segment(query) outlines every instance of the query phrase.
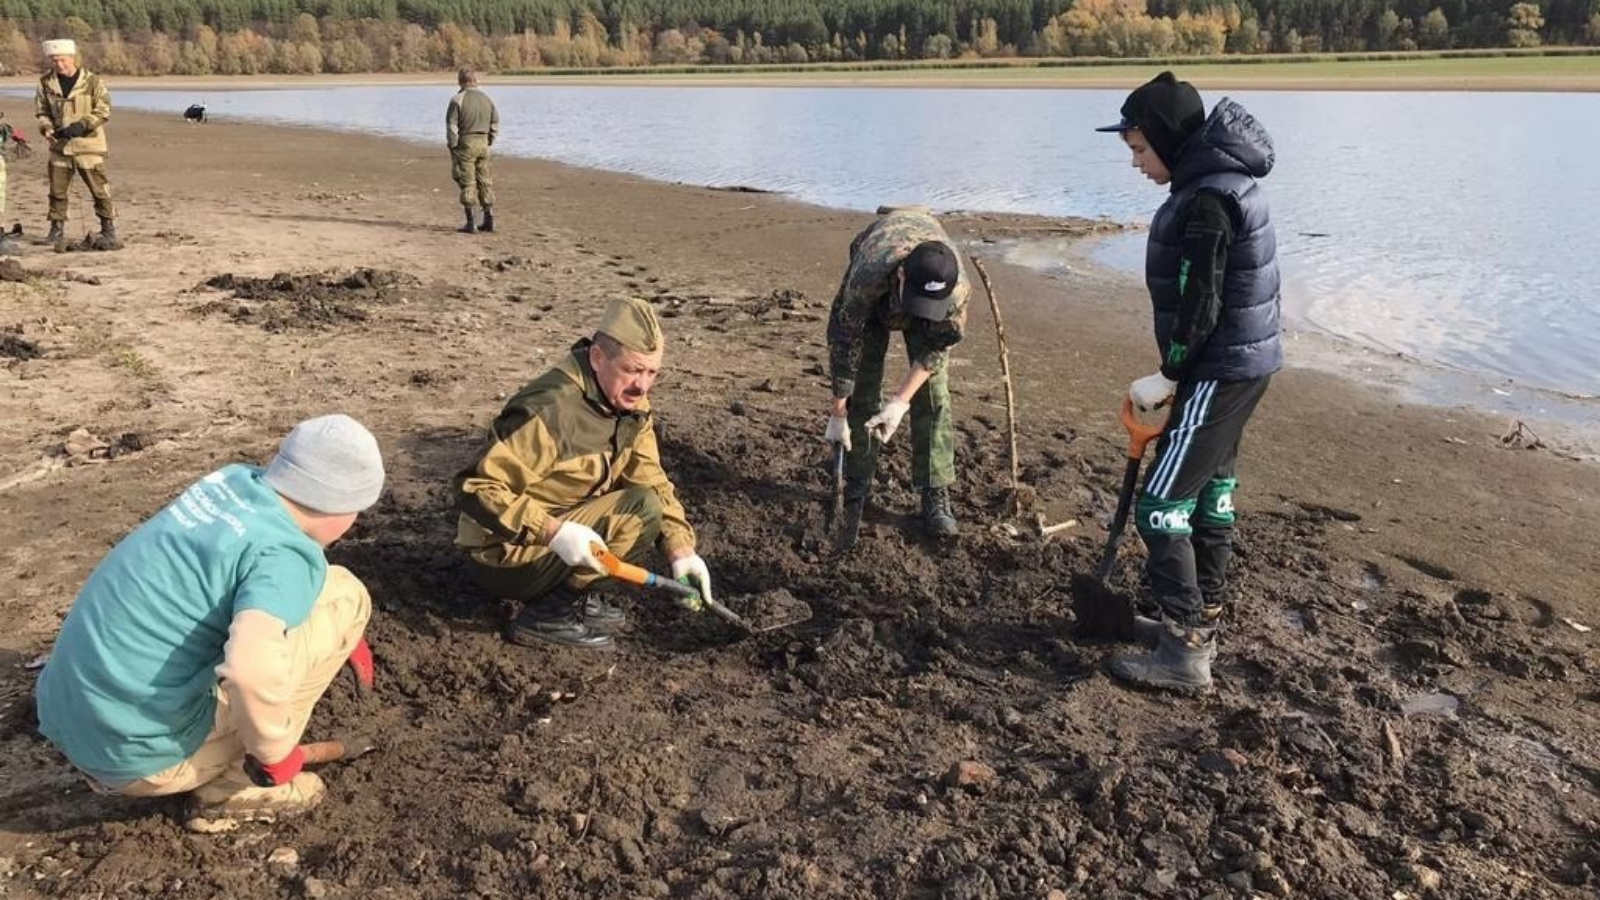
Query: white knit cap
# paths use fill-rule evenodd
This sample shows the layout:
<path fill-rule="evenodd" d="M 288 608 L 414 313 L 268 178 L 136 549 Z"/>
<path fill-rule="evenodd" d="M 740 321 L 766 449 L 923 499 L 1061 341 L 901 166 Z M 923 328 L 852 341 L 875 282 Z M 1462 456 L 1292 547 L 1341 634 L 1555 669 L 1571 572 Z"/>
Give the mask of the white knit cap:
<path fill-rule="evenodd" d="M 346 415 L 331 414 L 307 420 L 297 425 L 283 441 L 277 454 L 266 467 L 265 480 L 282 495 L 310 509 L 327 514 L 358 513 L 373 505 L 381 493 L 385 475 L 376 438 L 363 425 Z"/>
<path fill-rule="evenodd" d="M 62 56 L 77 56 L 77 48 L 74 39 L 54 39 L 41 42 L 45 57 Z"/>

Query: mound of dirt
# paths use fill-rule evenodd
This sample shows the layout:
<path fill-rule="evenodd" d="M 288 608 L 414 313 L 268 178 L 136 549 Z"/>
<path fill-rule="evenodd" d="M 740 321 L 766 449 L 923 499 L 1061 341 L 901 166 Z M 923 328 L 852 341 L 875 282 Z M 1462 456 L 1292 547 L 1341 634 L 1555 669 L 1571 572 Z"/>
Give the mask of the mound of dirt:
<path fill-rule="evenodd" d="M 296 275 L 280 271 L 267 279 L 225 273 L 207 279 L 195 288 L 228 291 L 231 300 L 211 300 L 197 308 L 201 315 L 224 314 L 237 322 L 256 325 L 269 333 L 300 329 L 318 329 L 367 320 L 369 306 L 390 303 L 401 297 L 404 290 L 419 283 L 414 277 L 390 270 L 363 268 L 348 273 L 330 272 Z"/>

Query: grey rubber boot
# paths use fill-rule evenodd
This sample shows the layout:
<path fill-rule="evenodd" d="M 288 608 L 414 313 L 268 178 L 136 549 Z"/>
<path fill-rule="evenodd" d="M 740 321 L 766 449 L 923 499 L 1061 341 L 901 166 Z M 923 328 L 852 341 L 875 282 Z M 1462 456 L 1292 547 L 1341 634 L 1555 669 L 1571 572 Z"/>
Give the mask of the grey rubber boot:
<path fill-rule="evenodd" d="M 494 218 L 491 206 L 484 206 L 482 221 L 478 231 L 489 233 L 494 232 Z"/>
<path fill-rule="evenodd" d="M 1211 686 L 1210 664 L 1215 652 L 1215 629 L 1210 627 L 1185 627 L 1165 618 L 1155 649 L 1146 653 L 1119 654 L 1110 660 L 1110 671 L 1117 678 L 1139 686 L 1190 693 L 1203 692 Z"/>
<path fill-rule="evenodd" d="M 922 515 L 925 526 L 930 533 L 942 537 L 955 536 L 959 534 L 959 526 L 954 516 L 947 487 L 924 488 L 922 502 Z"/>
<path fill-rule="evenodd" d="M 1137 643 L 1152 649 L 1158 646 L 1160 635 L 1165 626 L 1159 617 L 1136 614 L 1134 618 L 1134 637 Z M 1205 605 L 1201 614 L 1206 626 L 1214 629 L 1218 627 L 1224 610 L 1223 605 Z M 1214 662 L 1216 655 L 1216 645 L 1214 640 L 1210 646 L 1208 662 Z"/>
<path fill-rule="evenodd" d="M 464 207 L 465 219 L 465 224 L 458 229 L 461 233 L 472 234 L 478 231 L 475 221 L 475 208 L 470 207 Z"/>

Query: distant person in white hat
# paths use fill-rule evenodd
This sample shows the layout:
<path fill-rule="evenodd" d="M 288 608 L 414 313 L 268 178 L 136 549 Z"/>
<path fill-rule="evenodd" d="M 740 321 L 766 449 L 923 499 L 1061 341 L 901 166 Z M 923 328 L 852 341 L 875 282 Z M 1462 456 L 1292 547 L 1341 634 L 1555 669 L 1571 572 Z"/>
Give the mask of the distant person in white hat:
<path fill-rule="evenodd" d="M 325 786 L 317 774 L 301 771 L 306 759 L 301 740 L 316 704 L 347 660 L 363 690 L 372 686 L 375 662 L 363 634 L 372 610 L 368 590 L 348 569 L 328 563 L 323 549 L 343 536 L 380 495 L 385 475 L 377 440 L 363 425 L 337 413 L 303 421 L 290 432 L 267 467 L 231 464 L 203 477 L 114 547 L 88 577 L 63 625 L 37 686 L 39 729 L 101 792 L 142 798 L 193 792 L 189 824 L 198 830 L 219 830 L 244 819 L 269 821 L 309 810 L 324 798 Z"/>
<path fill-rule="evenodd" d="M 49 144 L 49 243 L 64 243 L 70 186 L 75 173 L 82 179 L 91 194 L 101 230 L 94 244 L 101 249 L 120 249 L 111 190 L 105 167 L 108 144 L 105 126 L 111 114 L 110 93 L 102 77 L 80 66 L 76 42 L 70 39 L 44 40 L 42 48 L 50 69 L 41 77 L 35 98 L 35 113 L 43 136 Z"/>

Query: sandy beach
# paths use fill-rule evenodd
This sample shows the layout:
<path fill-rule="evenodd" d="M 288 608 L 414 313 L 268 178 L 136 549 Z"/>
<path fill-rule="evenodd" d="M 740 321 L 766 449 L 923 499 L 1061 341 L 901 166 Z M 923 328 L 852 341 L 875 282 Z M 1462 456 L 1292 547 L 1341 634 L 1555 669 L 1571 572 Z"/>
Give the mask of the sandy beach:
<path fill-rule="evenodd" d="M 117 113 L 109 165 L 127 247 L 116 253 L 60 253 L 31 244 L 0 295 L 0 593 L 0 892 L 22 897 L 1246 897 L 1589 897 L 1600 874 L 1600 601 L 1600 465 L 1503 442 L 1506 418 L 1414 406 L 1327 374 L 1292 367 L 1276 378 L 1243 447 L 1237 609 L 1223 639 L 1216 693 L 1192 702 L 1119 689 L 1102 671 L 1111 648 L 1072 637 L 1073 578 L 1092 571 L 1122 469 L 1121 391 L 1154 363 L 1143 286 L 1128 276 L 1084 267 L 1056 277 L 1001 262 L 1004 242 L 1039 233 L 1087 235 L 1110 225 L 969 213 L 948 222 L 995 277 L 1017 386 L 1021 470 L 1045 520 L 1079 525 L 1041 541 L 1031 512 L 1006 532 L 1006 418 L 992 321 L 981 299 L 953 363 L 962 540 L 953 550 L 925 542 L 910 527 L 909 442 L 890 448 L 860 549 L 834 564 L 816 540 L 824 503 L 825 320 L 851 237 L 868 218 L 764 195 L 673 185 L 533 160 L 497 160 L 497 234 L 461 236 L 445 148 L 354 135 Z M 33 671 L 83 580 L 106 549 L 195 478 L 230 460 L 264 461 L 294 421 L 333 409 L 356 415 L 380 437 L 391 479 L 384 498 L 330 554 L 372 587 L 380 691 L 371 703 L 336 683 L 311 730 L 357 725 L 382 736 L 382 752 L 328 771 L 329 801 L 305 821 L 211 837 L 184 833 L 171 802 L 124 801 L 92 794 L 26 721 Z M 456 551 L 448 485 L 504 399 L 591 330 L 605 300 L 627 294 L 658 302 L 670 347 L 656 398 L 665 458 L 725 594 L 788 588 L 817 611 L 805 627 L 749 640 L 654 595 L 634 598 L 634 630 L 604 657 L 510 647 L 497 637 L 504 610 L 471 587 Z M 45 231 L 44 159 L 12 164 L 7 223 Z M 1131 540 L 1117 584 L 1134 591 L 1142 549 Z M 284 845 L 299 852 L 296 872 L 268 871 L 266 856 Z M 68 236 L 80 237 L 94 218 L 79 186 Z M 216 287 L 284 274 L 253 298 Z M 5 98 L 7 119 L 29 122 L 29 104 Z"/>

